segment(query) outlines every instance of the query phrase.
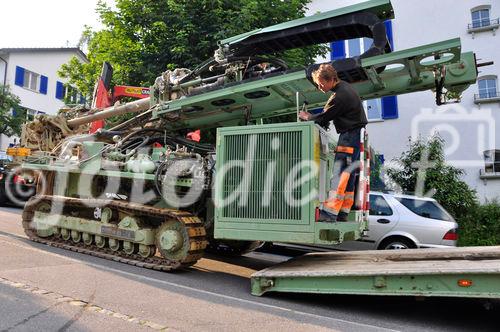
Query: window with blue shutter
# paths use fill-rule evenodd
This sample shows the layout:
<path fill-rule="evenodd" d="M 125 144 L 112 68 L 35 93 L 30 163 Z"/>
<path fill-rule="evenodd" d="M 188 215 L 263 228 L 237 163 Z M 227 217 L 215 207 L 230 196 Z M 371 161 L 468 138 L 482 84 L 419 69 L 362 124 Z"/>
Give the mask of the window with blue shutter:
<path fill-rule="evenodd" d="M 48 83 L 48 79 L 47 77 L 42 75 L 40 79 L 40 85 L 39 92 L 42 94 L 47 94 Z"/>
<path fill-rule="evenodd" d="M 15 77 L 15 85 L 19 86 L 31 91 L 46 94 L 47 88 L 47 77 L 34 72 L 19 66 L 16 66 Z"/>
<path fill-rule="evenodd" d="M 58 99 L 62 100 L 64 97 L 64 93 L 65 89 L 64 88 L 64 84 L 62 82 L 58 81 L 56 83 L 56 92 L 55 97 Z"/>
<path fill-rule="evenodd" d="M 16 66 L 15 79 L 15 85 L 22 87 L 23 87 L 24 83 L 24 68 L 20 67 L 21 66 Z"/>

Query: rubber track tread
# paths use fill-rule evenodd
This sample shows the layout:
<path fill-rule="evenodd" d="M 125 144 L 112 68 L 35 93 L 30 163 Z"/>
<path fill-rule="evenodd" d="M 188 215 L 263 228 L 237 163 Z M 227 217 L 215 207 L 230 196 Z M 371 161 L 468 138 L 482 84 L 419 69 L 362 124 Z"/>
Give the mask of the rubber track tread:
<path fill-rule="evenodd" d="M 135 266 L 162 271 L 171 271 L 188 267 L 196 263 L 203 255 L 207 242 L 205 235 L 206 233 L 201 220 L 188 212 L 173 209 L 152 207 L 140 204 L 113 200 L 107 201 L 95 199 L 84 199 L 58 196 L 38 195 L 31 198 L 26 204 L 22 216 L 22 222 L 24 230 L 29 239 L 36 242 L 59 248 L 119 262 Z M 45 201 L 50 204 L 62 204 L 65 206 L 69 206 L 89 208 L 94 207 L 109 207 L 119 209 L 132 215 L 137 214 L 174 219 L 176 219 L 185 224 L 190 236 L 190 249 L 187 256 L 181 261 L 170 261 L 164 258 L 156 256 L 145 258 L 137 254 L 132 255 L 128 255 L 121 251 L 115 252 L 108 248 L 99 248 L 94 244 L 89 246 L 82 243 L 84 242 L 75 243 L 57 238 L 53 236 L 45 238 L 38 236 L 35 230 L 30 226 L 34 216 L 36 206 L 40 203 Z"/>

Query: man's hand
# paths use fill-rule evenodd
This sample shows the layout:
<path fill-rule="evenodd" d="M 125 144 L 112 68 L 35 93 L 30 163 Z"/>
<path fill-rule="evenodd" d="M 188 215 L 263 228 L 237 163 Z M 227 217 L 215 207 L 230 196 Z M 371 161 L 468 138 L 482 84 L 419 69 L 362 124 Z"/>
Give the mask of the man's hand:
<path fill-rule="evenodd" d="M 310 113 L 304 111 L 300 111 L 299 114 L 299 118 L 304 121 L 308 121 L 310 119 L 311 115 Z"/>

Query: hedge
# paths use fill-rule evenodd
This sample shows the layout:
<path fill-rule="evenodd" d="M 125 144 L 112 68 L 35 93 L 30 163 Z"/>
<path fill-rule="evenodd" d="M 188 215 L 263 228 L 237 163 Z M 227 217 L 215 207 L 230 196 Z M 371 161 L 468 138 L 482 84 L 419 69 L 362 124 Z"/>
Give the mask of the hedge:
<path fill-rule="evenodd" d="M 495 201 L 480 205 L 474 205 L 466 215 L 458 219 L 459 227 L 459 237 L 458 246 L 485 246 L 500 245 L 500 206 L 499 202 Z"/>

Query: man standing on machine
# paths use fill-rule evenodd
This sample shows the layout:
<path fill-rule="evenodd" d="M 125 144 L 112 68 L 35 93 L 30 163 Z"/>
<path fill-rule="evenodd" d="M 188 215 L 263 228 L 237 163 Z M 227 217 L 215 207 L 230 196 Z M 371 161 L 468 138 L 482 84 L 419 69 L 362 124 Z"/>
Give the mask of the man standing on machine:
<path fill-rule="evenodd" d="M 314 115 L 306 112 L 299 112 L 299 118 L 306 121 L 312 121 L 327 129 L 331 120 L 335 124 L 336 131 L 340 134 L 335 154 L 333 174 L 331 185 L 327 200 L 323 202 L 320 214 L 320 220 L 333 222 L 338 221 L 347 221 L 349 213 L 354 203 L 354 192 L 356 175 L 359 171 L 358 163 L 360 156 L 360 131 L 367 124 L 367 120 L 361 99 L 354 88 L 348 83 L 339 79 L 336 71 L 331 64 L 321 64 L 312 74 L 313 81 L 319 90 L 325 93 L 329 91 L 333 92 L 326 104 L 322 113 Z M 350 166 L 354 163 L 354 167 Z"/>

